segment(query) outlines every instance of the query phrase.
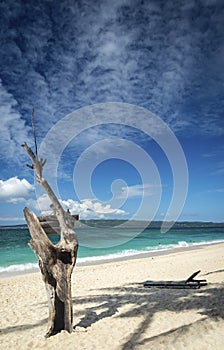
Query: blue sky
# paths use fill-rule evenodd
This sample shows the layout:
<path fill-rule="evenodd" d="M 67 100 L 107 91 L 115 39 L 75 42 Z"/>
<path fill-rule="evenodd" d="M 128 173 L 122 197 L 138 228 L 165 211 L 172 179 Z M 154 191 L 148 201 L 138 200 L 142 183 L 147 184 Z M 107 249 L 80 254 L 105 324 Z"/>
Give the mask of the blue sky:
<path fill-rule="evenodd" d="M 22 210 L 26 205 L 39 214 L 39 209 L 46 213 L 49 209 L 46 197 L 34 183 L 33 172 L 26 167 L 27 157 L 20 145 L 25 141 L 33 147 L 31 120 L 31 111 L 34 106 L 38 145 L 43 145 L 49 134 L 53 136 L 50 146 L 44 147 L 47 160 L 46 177 L 50 183 L 57 185 L 57 191 L 64 206 L 84 219 L 89 218 L 132 219 L 140 207 L 139 219 L 152 220 L 174 219 L 192 221 L 224 221 L 224 115 L 224 5 L 222 0 L 184 1 L 141 1 L 137 0 L 97 1 L 55 1 L 17 1 L 3 0 L 0 4 L 0 121 L 0 225 L 24 223 Z M 57 149 L 64 142 L 57 164 L 49 166 L 54 160 L 52 140 Z M 72 118 L 72 127 L 60 128 L 60 122 L 69 114 Z M 113 115 L 115 106 L 124 106 L 125 113 Z M 93 112 L 92 105 L 101 106 L 104 113 Z M 173 146 L 169 146 L 169 133 L 172 133 Z M 88 114 L 93 114 L 96 121 L 94 126 Z M 57 170 L 57 174 L 50 173 L 52 169 Z M 184 152 L 180 155 L 179 144 Z M 183 166 L 186 159 L 187 171 Z M 181 176 L 184 182 L 181 190 Z M 160 132 L 155 128 L 160 124 Z M 186 201 L 183 195 L 186 189 Z M 175 203 L 171 209 L 172 199 Z"/>

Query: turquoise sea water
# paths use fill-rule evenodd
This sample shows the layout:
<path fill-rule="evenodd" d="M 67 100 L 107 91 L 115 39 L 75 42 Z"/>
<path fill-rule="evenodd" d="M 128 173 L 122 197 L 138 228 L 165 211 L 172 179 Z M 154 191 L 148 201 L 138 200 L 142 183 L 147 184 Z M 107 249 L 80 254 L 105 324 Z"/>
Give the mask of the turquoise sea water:
<path fill-rule="evenodd" d="M 162 234 L 159 229 L 146 229 L 138 235 L 138 230 L 134 229 L 117 229 L 115 234 L 111 228 L 97 229 L 93 230 L 83 229 L 77 230 L 78 237 L 80 243 L 77 263 L 80 264 L 99 262 L 103 260 L 110 260 L 150 252 L 167 251 L 174 248 L 219 243 L 224 242 L 224 228 L 204 228 L 171 229 L 169 232 Z M 37 268 L 37 260 L 35 255 L 28 245 L 30 238 L 28 229 L 16 227 L 17 228 L 10 227 L 6 228 L 0 227 L 0 277 L 15 273 L 28 271 Z M 52 242 L 56 243 L 59 237 L 55 235 L 51 235 Z M 124 242 L 122 244 L 114 245 L 120 242 Z"/>

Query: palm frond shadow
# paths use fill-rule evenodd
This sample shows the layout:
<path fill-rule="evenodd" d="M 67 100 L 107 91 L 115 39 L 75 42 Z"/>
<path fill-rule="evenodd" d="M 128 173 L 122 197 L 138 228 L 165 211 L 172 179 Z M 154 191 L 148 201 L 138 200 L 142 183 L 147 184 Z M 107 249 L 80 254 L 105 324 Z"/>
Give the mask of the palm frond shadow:
<path fill-rule="evenodd" d="M 149 288 L 145 288 L 136 284 L 121 287 L 99 289 L 99 293 L 92 296 L 75 298 L 73 303 L 78 304 L 92 303 L 94 305 L 85 309 L 85 314 L 75 326 L 87 328 L 102 319 L 108 317 L 118 317 L 125 318 L 135 317 L 137 313 L 145 317 L 137 329 L 130 336 L 127 342 L 123 345 L 123 349 L 132 348 L 133 344 L 137 345 L 145 341 L 140 339 L 145 330 L 149 327 L 153 317 L 158 312 L 169 310 L 167 311 L 179 312 L 189 310 L 193 310 L 200 314 L 203 318 L 212 318 L 216 320 L 220 318 L 224 319 L 224 308 L 220 307 L 224 302 L 224 286 L 220 284 L 209 285 L 198 290 L 184 290 Z M 130 306 L 128 311 L 122 312 L 121 308 L 127 304 Z M 76 319 L 81 315 L 75 313 Z"/>
<path fill-rule="evenodd" d="M 33 330 L 33 329 L 43 325 L 47 324 L 47 319 L 45 318 L 36 323 L 32 324 L 30 323 L 17 325 L 5 328 L 0 329 L 0 334 L 4 335 L 7 334 L 13 333 L 17 331 L 23 332 L 24 331 L 29 330 Z"/>

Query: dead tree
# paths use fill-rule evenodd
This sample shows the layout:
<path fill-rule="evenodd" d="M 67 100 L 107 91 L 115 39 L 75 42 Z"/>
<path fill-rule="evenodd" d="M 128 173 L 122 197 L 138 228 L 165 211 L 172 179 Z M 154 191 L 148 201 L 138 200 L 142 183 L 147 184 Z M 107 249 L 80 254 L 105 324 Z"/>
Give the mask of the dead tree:
<path fill-rule="evenodd" d="M 76 234 L 73 229 L 74 225 L 74 220 L 70 213 L 64 210 L 48 183 L 42 176 L 42 170 L 46 160 L 38 159 L 35 131 L 34 126 L 33 127 L 36 150 L 36 154 L 34 154 L 30 147 L 25 142 L 22 146 L 27 153 L 31 160 L 32 165 L 26 165 L 35 172 L 37 181 L 44 189 L 51 201 L 53 209 L 58 221 L 60 230 L 60 241 L 55 245 L 51 242 L 41 225 L 36 215 L 27 208 L 24 209 L 25 218 L 32 238 L 29 245 L 35 253 L 38 259 L 39 265 L 46 288 L 49 309 L 48 328 L 45 337 L 49 337 L 63 330 L 65 330 L 71 333 L 73 328 L 72 326 L 73 318 L 73 309 L 71 291 L 71 275 L 76 262 L 78 247 L 78 242 Z"/>

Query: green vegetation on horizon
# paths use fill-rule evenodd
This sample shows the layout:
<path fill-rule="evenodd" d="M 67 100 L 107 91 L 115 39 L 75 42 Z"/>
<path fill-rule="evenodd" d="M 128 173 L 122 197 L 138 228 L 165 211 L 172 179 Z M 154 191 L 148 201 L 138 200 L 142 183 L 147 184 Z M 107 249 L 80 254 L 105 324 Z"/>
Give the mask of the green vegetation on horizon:
<path fill-rule="evenodd" d="M 165 222 L 161 221 L 152 221 L 152 222 L 148 224 L 146 220 L 139 221 L 131 220 L 132 221 L 126 220 L 108 220 L 102 219 L 98 220 L 94 219 L 90 219 L 88 220 L 82 220 L 78 221 L 75 223 L 75 227 L 80 228 L 84 225 L 81 224 L 87 225 L 91 227 L 112 227 L 122 225 L 123 225 L 124 229 L 125 227 L 129 228 L 133 228 L 145 227 L 155 229 L 160 229 L 162 224 Z M 177 222 L 173 224 L 172 228 L 176 229 L 177 228 L 213 228 L 224 228 L 224 222 L 219 223 L 213 222 L 204 222 L 196 221 L 192 222 L 188 221 L 183 221 L 181 222 Z M 0 228 L 27 228 L 26 224 L 18 225 L 10 225 L 0 226 Z"/>

